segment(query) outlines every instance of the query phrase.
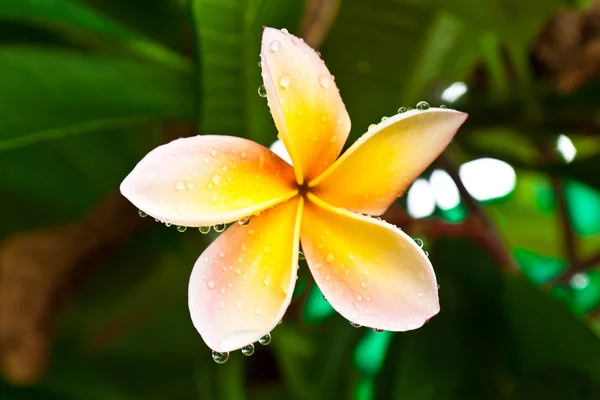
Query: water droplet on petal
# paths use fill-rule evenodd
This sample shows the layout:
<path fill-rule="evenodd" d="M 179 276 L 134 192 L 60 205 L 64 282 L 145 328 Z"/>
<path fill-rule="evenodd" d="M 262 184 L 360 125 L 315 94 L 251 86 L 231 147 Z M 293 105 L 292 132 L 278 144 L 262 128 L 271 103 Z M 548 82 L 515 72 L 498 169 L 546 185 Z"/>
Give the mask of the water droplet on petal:
<path fill-rule="evenodd" d="M 139 216 L 143 218 L 147 217 L 147 215 L 144 211 L 140 210 L 138 212 Z"/>
<path fill-rule="evenodd" d="M 381 120 L 382 122 L 388 119 L 388 117 L 386 116 L 382 117 Z"/>
<path fill-rule="evenodd" d="M 182 214 L 186 212 L 186 205 L 182 204 L 177 207 L 178 212 Z"/>
<path fill-rule="evenodd" d="M 423 297 L 423 293 L 422 292 L 418 292 L 417 295 L 417 297 L 422 298 Z"/>
<path fill-rule="evenodd" d="M 428 110 L 430 107 L 429 103 L 428 103 L 425 101 L 421 101 L 417 103 L 416 108 L 419 110 Z"/>
<path fill-rule="evenodd" d="M 260 85 L 262 86 L 259 86 L 258 91 L 259 96 L 264 98 L 267 97 L 267 93 L 266 89 L 264 85 Z"/>
<path fill-rule="evenodd" d="M 212 149 L 210 152 L 211 156 L 215 157 L 219 154 L 218 153 L 216 149 Z"/>
<path fill-rule="evenodd" d="M 377 333 L 380 333 L 384 331 L 384 329 L 374 328 L 373 331 Z"/>
<path fill-rule="evenodd" d="M 376 128 L 377 125 L 376 124 L 372 124 L 368 126 L 368 131 L 371 131 Z"/>
<path fill-rule="evenodd" d="M 214 289 L 216 284 L 214 280 L 210 279 L 207 283 L 208 288 L 210 289 Z"/>
<path fill-rule="evenodd" d="M 405 107 L 401 107 L 398 109 L 398 113 L 401 114 L 406 112 L 409 110 Z"/>
<path fill-rule="evenodd" d="M 331 263 L 334 261 L 335 261 L 335 256 L 331 253 L 329 253 L 326 257 L 325 259 L 326 263 L 330 264 Z"/>
<path fill-rule="evenodd" d="M 362 283 L 361 281 L 361 287 L 363 288 L 367 288 L 367 283 L 363 281 Z"/>
<path fill-rule="evenodd" d="M 259 343 L 262 345 L 267 345 L 271 343 L 271 335 L 272 334 L 268 333 L 259 339 Z"/>
<path fill-rule="evenodd" d="M 223 364 L 227 361 L 229 357 L 229 353 L 227 352 L 219 352 L 213 351 L 212 354 L 212 359 L 218 364 Z"/>
<path fill-rule="evenodd" d="M 242 354 L 246 356 L 250 356 L 254 354 L 255 350 L 255 348 L 253 344 L 248 344 L 250 345 L 244 346 L 241 350 Z"/>
<path fill-rule="evenodd" d="M 212 175 L 211 180 L 215 185 L 217 185 L 221 183 L 221 176 L 217 173 L 216 173 Z"/>
<path fill-rule="evenodd" d="M 356 298 L 357 301 L 361 302 L 363 299 L 361 295 L 357 295 Z"/>
<path fill-rule="evenodd" d="M 443 104 L 438 107 L 441 108 L 446 109 L 447 107 L 447 106 Z"/>
<path fill-rule="evenodd" d="M 423 244 L 423 240 L 419 238 L 414 238 L 414 240 L 420 248 L 422 248 L 424 243 Z"/>
<path fill-rule="evenodd" d="M 259 307 L 256 307 L 255 309 L 255 313 L 256 315 L 260 315 L 262 311 L 263 310 Z"/>
<path fill-rule="evenodd" d="M 180 191 L 184 190 L 186 186 L 186 184 L 184 180 L 177 180 L 175 185 L 177 190 Z"/>
<path fill-rule="evenodd" d="M 215 231 L 219 233 L 224 231 L 226 228 L 226 224 L 216 224 L 213 228 Z"/>
<path fill-rule="evenodd" d="M 264 278 L 263 282 L 265 286 L 268 286 L 269 285 L 271 280 L 270 276 L 268 276 Z"/>
<path fill-rule="evenodd" d="M 242 301 L 237 301 L 235 306 L 236 306 L 237 309 L 240 310 L 242 309 L 243 305 Z"/>
<path fill-rule="evenodd" d="M 286 74 L 285 74 L 283 75 L 282 75 L 279 82 L 281 87 L 285 89 L 286 88 L 290 86 L 292 82 L 292 78 L 290 75 Z"/>
<path fill-rule="evenodd" d="M 363 326 L 359 324 L 351 321 L 349 321 L 351 326 L 355 328 L 360 328 Z"/>
<path fill-rule="evenodd" d="M 314 52 L 318 55 L 317 56 L 321 57 L 321 52 L 317 51 Z"/>
<path fill-rule="evenodd" d="M 290 32 L 285 28 L 283 28 L 282 30 L 281 28 L 281 32 L 287 34 Z"/>
<path fill-rule="evenodd" d="M 305 258 L 306 260 L 305 255 L 302 250 L 299 250 L 298 259 L 299 260 L 305 260 Z"/>
<path fill-rule="evenodd" d="M 325 75 L 321 75 L 319 78 L 319 82 L 321 87 L 323 88 L 327 88 L 331 86 L 331 80 L 329 76 Z"/>
<path fill-rule="evenodd" d="M 271 52 L 275 53 L 279 51 L 281 47 L 281 45 L 279 41 L 275 40 L 273 40 L 270 44 L 269 48 Z"/>
<path fill-rule="evenodd" d="M 210 226 L 201 226 L 200 228 L 199 226 L 199 230 L 202 234 L 206 234 L 210 232 L 211 228 Z"/>
<path fill-rule="evenodd" d="M 239 220 L 238 222 L 241 226 L 245 226 L 249 224 L 250 222 L 250 217 L 248 216 Z"/>
<path fill-rule="evenodd" d="M 355 258 L 354 254 L 350 253 L 347 255 L 347 256 L 349 260 L 354 260 Z"/>
<path fill-rule="evenodd" d="M 187 227 L 183 226 L 177 226 L 177 230 L 182 233 L 186 231 L 187 229 Z"/>

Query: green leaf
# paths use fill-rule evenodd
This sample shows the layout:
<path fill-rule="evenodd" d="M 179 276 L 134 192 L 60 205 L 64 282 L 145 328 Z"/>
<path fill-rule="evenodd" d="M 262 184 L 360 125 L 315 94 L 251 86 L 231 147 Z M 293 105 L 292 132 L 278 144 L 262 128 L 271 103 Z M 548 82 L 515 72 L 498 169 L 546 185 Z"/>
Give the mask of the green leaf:
<path fill-rule="evenodd" d="M 258 96 L 257 91 L 262 82 L 258 65 L 262 32 L 262 26 L 287 27 L 293 34 L 297 25 L 303 1 L 295 0 L 280 2 L 261 0 L 233 0 L 229 1 L 211 0 L 198 0 L 193 3 L 193 10 L 197 39 L 199 50 L 198 55 L 200 67 L 202 94 L 198 126 L 202 134 L 226 134 L 246 137 L 267 146 L 276 139 L 275 126 L 269 113 L 265 99 Z"/>
<path fill-rule="evenodd" d="M 194 98 L 191 88 L 191 74 L 189 70 L 179 71 L 125 58 L 61 50 L 54 50 L 30 47 L 5 47 L 0 50 L 0 76 L 11 77 L 0 81 L 0 151 L 27 145 L 41 141 L 106 129 L 127 127 L 156 122 L 178 120 L 189 120 L 193 118 Z"/>
<path fill-rule="evenodd" d="M 181 56 L 162 46 L 149 40 L 75 0 L 4 0 L 0 6 L 0 19 L 15 21 L 51 29 L 64 35 L 75 42 L 100 43 L 108 40 L 110 45 L 124 48 L 134 54 L 152 59 L 178 69 L 186 69 L 186 62 Z"/>
<path fill-rule="evenodd" d="M 427 100 L 433 105 L 440 104 L 439 95 L 448 84 L 466 78 L 477 58 L 477 43 L 471 39 L 470 28 L 448 13 L 441 13 L 431 6 L 431 1 L 398 0 L 393 2 L 382 0 L 367 2 L 359 0 L 347 0 L 342 2 L 337 20 L 326 40 L 323 50 L 323 58 L 335 78 L 353 123 L 351 138 L 356 138 L 366 132 L 368 125 L 380 120 L 382 116 L 395 114 L 400 106 L 414 106 L 418 100 Z"/>

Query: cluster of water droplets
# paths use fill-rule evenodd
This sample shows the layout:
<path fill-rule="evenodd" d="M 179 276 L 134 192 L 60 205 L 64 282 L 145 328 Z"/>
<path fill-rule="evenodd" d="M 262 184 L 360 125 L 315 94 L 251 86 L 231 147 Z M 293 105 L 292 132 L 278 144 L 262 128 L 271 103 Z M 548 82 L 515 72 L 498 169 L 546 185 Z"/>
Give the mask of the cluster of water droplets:
<path fill-rule="evenodd" d="M 212 351 L 212 359 L 218 364 L 223 364 L 228 361 L 229 357 L 229 352 L 222 352 Z M 246 356 L 250 356 L 254 354 L 255 350 L 255 346 L 251 342 L 251 344 L 245 346 L 241 348 L 242 354 Z M 269 345 L 271 342 L 272 338 L 270 333 L 268 333 L 261 337 L 258 341 L 258 343 L 264 346 Z"/>
<path fill-rule="evenodd" d="M 415 109 L 422 111 L 424 111 L 430 109 L 430 104 L 425 101 L 421 101 L 416 104 Z M 397 110 L 397 114 L 402 114 L 412 110 L 414 109 L 411 107 L 401 107 Z M 377 125 L 378 124 L 373 124 L 369 125 L 368 130 L 369 131 L 373 130 Z M 383 122 L 389 118 L 385 116 L 381 118 L 381 122 Z M 439 109 L 440 108 L 448 108 L 444 105 L 440 105 Z"/>
<path fill-rule="evenodd" d="M 227 228 L 227 224 L 217 224 L 213 226 L 201 226 L 198 228 L 201 234 L 208 234 L 211 230 L 211 229 L 218 233 L 222 232 Z M 238 221 L 239 225 L 246 226 L 250 223 L 251 218 L 252 217 L 248 216 L 243 218 Z M 182 233 L 186 232 L 188 227 L 180 225 L 176 228 L 178 232 Z M 140 217 L 144 218 L 148 216 L 148 214 L 141 210 L 137 210 Z M 165 226 L 170 227 L 172 223 L 164 222 Z M 156 222 L 161 222 L 161 220 L 155 219 Z"/>

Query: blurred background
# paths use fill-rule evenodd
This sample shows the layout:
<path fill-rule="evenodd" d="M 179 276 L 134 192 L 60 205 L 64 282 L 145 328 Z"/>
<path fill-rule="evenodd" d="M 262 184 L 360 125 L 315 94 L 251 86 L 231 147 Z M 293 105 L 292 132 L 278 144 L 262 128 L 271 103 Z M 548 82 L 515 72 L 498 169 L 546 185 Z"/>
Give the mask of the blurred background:
<path fill-rule="evenodd" d="M 599 399 L 600 391 L 600 2 L 581 0 L 0 0 L 0 397 L 4 399 L 363 399 Z M 335 78 L 353 122 L 350 143 L 380 119 L 423 100 L 468 112 L 471 116 L 448 149 L 384 217 L 409 233 L 428 250 L 439 280 L 442 312 L 420 330 L 404 333 L 377 332 L 352 326 L 329 307 L 303 267 L 293 303 L 283 322 L 272 333 L 272 342 L 248 358 L 235 351 L 224 365 L 217 365 L 190 321 L 187 305 L 187 282 L 195 259 L 216 236 L 189 229 L 184 233 L 142 217 L 118 192 L 118 184 L 149 150 L 172 139 L 197 133 L 239 135 L 270 147 L 277 137 L 265 100 L 256 93 L 261 81 L 258 60 L 262 25 L 288 29 L 319 50 Z"/>

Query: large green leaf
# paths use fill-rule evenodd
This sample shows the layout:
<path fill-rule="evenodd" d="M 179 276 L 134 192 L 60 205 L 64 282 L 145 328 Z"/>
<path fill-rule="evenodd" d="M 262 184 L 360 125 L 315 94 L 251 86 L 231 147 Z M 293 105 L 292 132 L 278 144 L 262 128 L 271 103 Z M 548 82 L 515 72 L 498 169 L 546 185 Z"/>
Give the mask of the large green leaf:
<path fill-rule="evenodd" d="M 193 3 L 193 10 L 199 49 L 198 54 L 202 92 L 199 120 L 199 130 L 205 134 L 227 134 L 248 137 L 266 146 L 275 140 L 275 126 L 269 114 L 265 99 L 258 96 L 257 89 L 262 83 L 258 65 L 262 30 L 262 26 L 286 27 L 293 33 L 298 24 L 302 1 L 298 0 L 279 2 L 264 0 L 233 0 L 229 1 L 209 0 L 198 0 Z"/>
<path fill-rule="evenodd" d="M 366 131 L 369 124 L 377 122 L 385 115 L 395 114 L 400 106 L 414 106 L 417 101 L 426 99 L 435 105 L 440 104 L 439 95 L 445 86 L 457 80 L 465 79 L 477 57 L 477 42 L 472 40 L 470 28 L 457 19 L 446 13 L 437 12 L 430 1 L 399 0 L 395 1 L 376 0 L 371 2 L 356 0 L 342 1 L 338 18 L 323 48 L 323 58 L 336 79 L 343 99 L 353 122 L 352 138 L 356 138 Z"/>
<path fill-rule="evenodd" d="M 72 51 L 25 47 L 5 47 L 0 49 L 0 76 L 11 78 L 0 80 L 0 151 L 50 139 L 110 128 L 136 126 L 150 122 L 177 120 L 189 120 L 193 118 L 194 100 L 190 70 L 178 71 L 131 59 Z"/>
<path fill-rule="evenodd" d="M 131 52 L 180 69 L 185 69 L 185 60 L 177 54 L 156 43 L 150 41 L 103 15 L 75 0 L 3 0 L 0 4 L 0 19 L 9 20 L 29 24 L 54 30 L 76 42 L 85 42 L 99 44 L 107 41 L 110 46 L 124 48 Z"/>

